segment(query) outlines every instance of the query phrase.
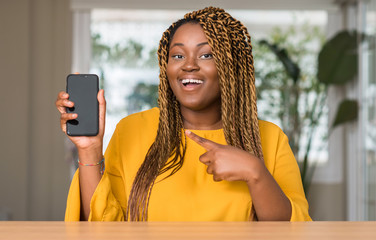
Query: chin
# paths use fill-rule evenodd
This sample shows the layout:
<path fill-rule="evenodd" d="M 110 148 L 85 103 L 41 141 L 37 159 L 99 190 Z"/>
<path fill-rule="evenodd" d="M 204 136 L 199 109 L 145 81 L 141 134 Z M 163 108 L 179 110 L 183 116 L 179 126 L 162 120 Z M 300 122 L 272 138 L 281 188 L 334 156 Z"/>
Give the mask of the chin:
<path fill-rule="evenodd" d="M 185 104 L 180 106 L 184 107 L 183 108 L 192 110 L 197 111 L 203 110 L 202 109 L 202 105 L 198 104 Z"/>

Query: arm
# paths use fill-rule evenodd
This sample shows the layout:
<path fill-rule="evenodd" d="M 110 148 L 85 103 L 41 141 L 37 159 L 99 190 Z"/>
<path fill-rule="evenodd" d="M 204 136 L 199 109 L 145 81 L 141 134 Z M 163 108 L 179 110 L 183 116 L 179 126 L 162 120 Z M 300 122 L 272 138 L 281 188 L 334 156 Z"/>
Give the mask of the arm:
<path fill-rule="evenodd" d="M 248 180 L 246 181 L 249 189 L 256 212 L 258 220 L 265 221 L 289 221 L 291 217 L 292 212 L 292 208 L 289 200 L 279 186 L 264 164 L 258 159 L 253 161 L 254 164 L 250 164 L 249 173 L 246 175 L 249 176 Z M 254 165 L 254 167 L 250 166 Z"/>
<path fill-rule="evenodd" d="M 90 205 L 91 199 L 94 193 L 96 188 L 102 177 L 101 172 L 100 174 L 101 165 L 93 166 L 85 166 L 79 165 L 79 180 L 81 199 L 81 219 L 79 220 L 87 221 L 89 217 L 90 211 Z M 90 151 L 85 149 L 85 150 L 78 151 L 78 155 L 80 160 L 80 162 L 84 163 L 95 164 L 102 160 L 102 154 L 97 151 Z"/>
<path fill-rule="evenodd" d="M 200 137 L 188 131 L 186 131 L 187 136 L 205 148 L 208 151 L 200 157 L 200 161 L 208 166 L 206 171 L 210 174 L 212 174 L 215 181 L 227 180 L 228 181 L 245 181 L 247 184 L 251 195 L 258 219 L 271 221 L 280 220 L 290 220 L 292 210 L 290 202 L 266 167 L 262 161 L 253 155 L 243 150 L 227 145 L 221 145 Z"/>
<path fill-rule="evenodd" d="M 87 137 L 86 136 L 74 137 L 68 136 L 70 140 L 74 143 L 77 148 L 80 162 L 84 164 L 96 164 L 102 160 L 102 152 L 105 118 L 106 105 L 104 95 L 104 91 L 102 90 L 98 91 L 99 110 L 99 132 L 97 136 Z M 90 213 L 90 202 L 93 194 L 101 178 L 100 170 L 100 166 L 83 166 L 79 165 L 79 179 L 81 199 L 81 220 L 87 220 Z M 66 92 L 60 92 L 55 104 L 61 114 L 60 121 L 61 128 L 64 133 L 66 133 L 66 121 L 77 118 L 77 114 L 67 113 L 66 111 L 66 107 L 73 107 L 74 103 L 68 100 L 69 96 Z"/>

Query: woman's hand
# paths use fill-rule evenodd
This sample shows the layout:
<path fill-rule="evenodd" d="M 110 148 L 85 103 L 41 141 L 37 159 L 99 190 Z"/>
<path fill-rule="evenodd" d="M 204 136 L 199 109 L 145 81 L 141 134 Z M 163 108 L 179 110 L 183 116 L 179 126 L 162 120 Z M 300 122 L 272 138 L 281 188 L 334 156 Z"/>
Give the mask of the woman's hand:
<path fill-rule="evenodd" d="M 257 157 L 245 151 L 232 146 L 222 145 L 201 137 L 189 131 L 186 131 L 186 135 L 191 139 L 206 149 L 208 151 L 200 156 L 199 160 L 203 163 L 207 165 L 207 172 L 213 175 L 213 180 L 218 181 L 224 180 L 231 181 L 244 181 L 247 183 L 252 200 L 255 207 L 256 213 L 258 220 L 290 220 L 292 212 L 292 208 L 290 202 L 277 183 L 267 169 L 264 163 Z"/>
<path fill-rule="evenodd" d="M 94 192 L 102 176 L 100 172 L 101 168 L 101 165 L 94 165 L 102 160 L 103 156 L 102 152 L 103 144 L 103 139 L 105 124 L 106 102 L 104 96 L 104 90 L 99 90 L 97 97 L 99 104 L 99 130 L 97 136 L 68 136 L 71 141 L 76 145 L 78 152 L 78 157 L 81 163 L 96 166 L 87 166 L 79 165 L 79 176 L 81 199 L 81 220 L 88 220 L 90 212 L 90 202 Z M 69 101 L 69 94 L 63 91 L 58 94 L 56 102 L 56 106 L 61 115 L 60 120 L 61 129 L 66 135 L 66 121 L 78 118 L 76 113 L 67 113 L 65 108 L 74 106 L 74 102 Z"/>
<path fill-rule="evenodd" d="M 105 122 L 106 102 L 104 96 L 104 90 L 99 90 L 97 97 L 99 104 L 99 130 L 98 135 L 94 136 L 68 136 L 71 141 L 77 146 L 78 152 L 85 151 L 98 151 L 102 152 L 103 138 L 105 126 Z M 60 120 L 60 125 L 62 130 L 66 135 L 66 124 L 68 120 L 72 120 L 78 117 L 76 113 L 67 113 L 66 110 L 67 107 L 73 107 L 75 102 L 69 101 L 69 94 L 63 91 L 61 91 L 58 95 L 56 102 L 56 106 L 61 115 Z"/>
<path fill-rule="evenodd" d="M 190 131 L 186 131 L 187 136 L 201 146 L 207 150 L 207 152 L 200 156 L 199 160 L 207 166 L 207 172 L 213 175 L 214 181 L 220 181 L 224 180 L 229 181 L 242 181 L 249 182 L 256 178 L 260 175 L 259 170 L 265 170 L 259 165 L 263 165 L 260 159 L 253 155 L 241 149 L 228 145 L 222 145 L 201 137 L 197 135 Z"/>

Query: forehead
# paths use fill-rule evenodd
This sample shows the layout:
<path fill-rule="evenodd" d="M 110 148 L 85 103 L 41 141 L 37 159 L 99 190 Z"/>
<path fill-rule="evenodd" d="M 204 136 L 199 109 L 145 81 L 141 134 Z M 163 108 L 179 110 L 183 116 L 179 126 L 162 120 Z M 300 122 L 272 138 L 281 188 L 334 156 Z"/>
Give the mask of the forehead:
<path fill-rule="evenodd" d="M 207 41 L 207 39 L 203 30 L 199 23 L 186 23 L 179 27 L 176 31 L 171 41 L 171 43 L 181 42 L 184 43 L 184 42 Z"/>

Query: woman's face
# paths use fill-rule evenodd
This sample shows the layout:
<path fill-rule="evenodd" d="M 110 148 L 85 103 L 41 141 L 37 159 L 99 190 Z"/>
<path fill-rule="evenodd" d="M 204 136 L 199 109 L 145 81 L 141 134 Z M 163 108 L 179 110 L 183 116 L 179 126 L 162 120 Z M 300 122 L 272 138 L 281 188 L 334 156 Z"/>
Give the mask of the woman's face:
<path fill-rule="evenodd" d="M 214 59 L 212 55 L 212 50 L 208 43 L 207 39 L 202 28 L 199 24 L 186 23 L 178 28 L 174 35 L 170 45 L 167 69 L 167 75 L 170 86 L 181 106 L 182 110 L 205 111 L 213 108 L 220 109 L 221 100 L 220 99 L 220 91 L 217 71 Z"/>

